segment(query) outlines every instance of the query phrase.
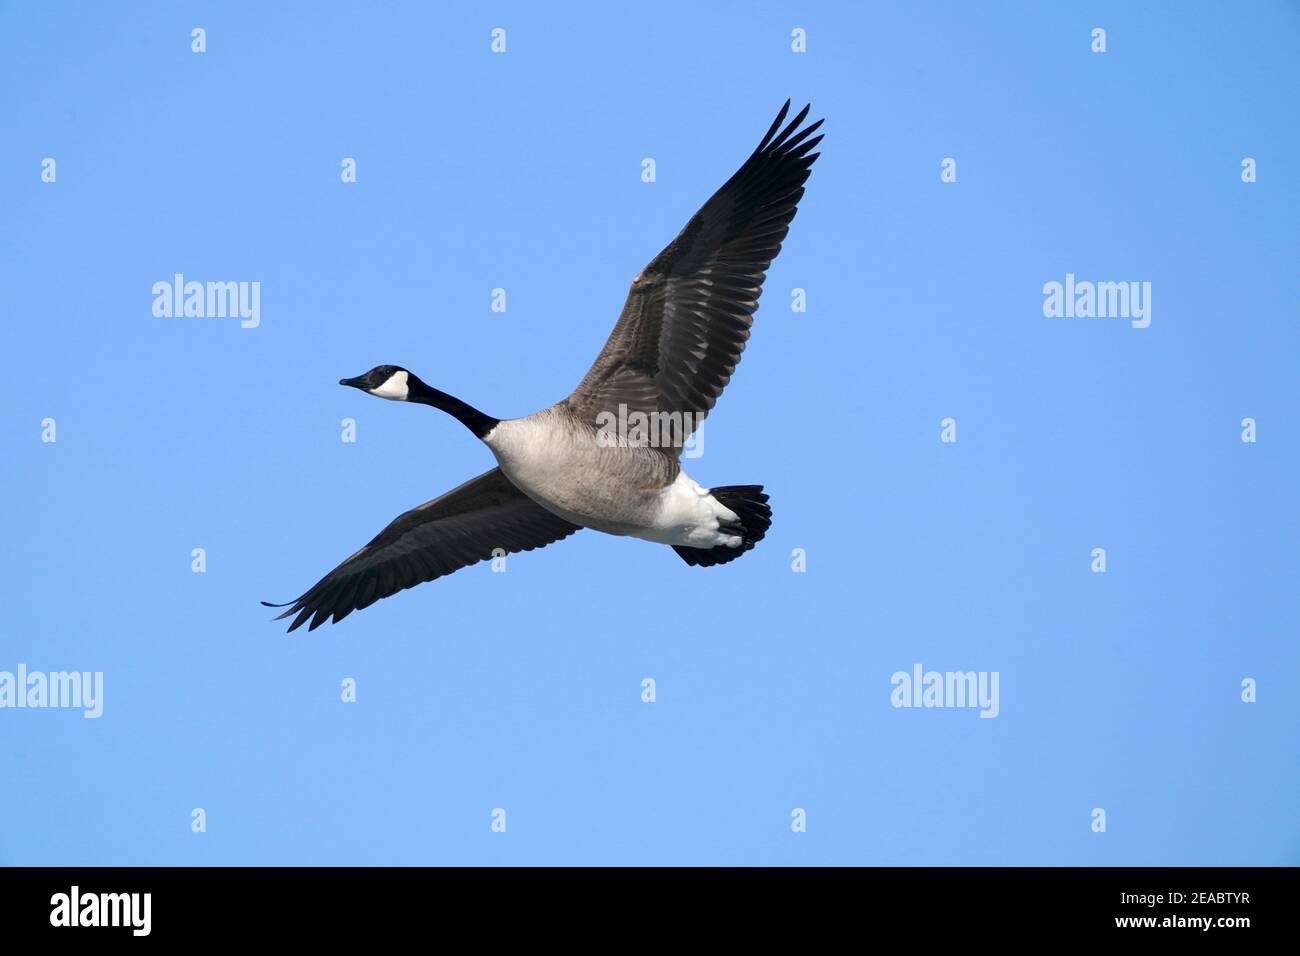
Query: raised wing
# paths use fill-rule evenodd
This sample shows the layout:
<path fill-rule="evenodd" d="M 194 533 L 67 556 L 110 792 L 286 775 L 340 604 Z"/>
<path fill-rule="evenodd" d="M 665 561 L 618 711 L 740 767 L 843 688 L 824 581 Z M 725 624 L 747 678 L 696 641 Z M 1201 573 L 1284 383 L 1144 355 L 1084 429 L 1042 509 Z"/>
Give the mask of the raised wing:
<path fill-rule="evenodd" d="M 499 469 L 493 469 L 445 494 L 399 516 L 364 547 L 351 556 L 290 605 L 265 605 L 290 608 L 275 619 L 297 615 L 288 629 L 291 633 L 311 617 L 310 631 L 332 616 L 335 623 L 380 599 L 491 557 L 495 548 L 514 553 L 539 548 L 572 534 L 580 528 L 554 515 L 521 493 Z"/>
<path fill-rule="evenodd" d="M 621 316 L 597 360 L 567 402 L 585 420 L 597 425 L 602 412 L 618 416 L 620 411 L 687 416 L 684 439 L 710 411 L 732 375 L 746 343 L 767 269 L 779 252 L 818 153 L 812 152 L 823 136 L 811 136 L 823 121 L 798 129 L 810 110 L 807 106 L 782 130 L 790 105 L 788 100 L 759 146 L 739 170 L 700 209 L 673 242 L 635 278 Z M 680 441 L 660 449 L 676 457 Z"/>

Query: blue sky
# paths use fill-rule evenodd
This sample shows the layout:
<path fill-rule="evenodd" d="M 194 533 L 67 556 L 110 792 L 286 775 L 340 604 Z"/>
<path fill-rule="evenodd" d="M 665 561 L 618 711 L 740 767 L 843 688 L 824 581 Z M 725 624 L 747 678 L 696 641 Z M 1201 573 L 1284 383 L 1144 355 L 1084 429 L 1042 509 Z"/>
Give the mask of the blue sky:
<path fill-rule="evenodd" d="M 382 4 L 6 4 L 0 11 L 0 253 L 9 305 L 3 344 L 4 606 L 0 670 L 104 672 L 104 712 L 0 708 L 0 864 L 1292 864 L 1299 862 L 1296 427 L 1299 10 L 1292 4 L 666 4 L 639 6 Z M 787 96 L 826 117 L 824 152 L 767 286 L 746 358 L 708 423 L 691 474 L 704 485 L 764 483 L 775 525 L 757 550 L 725 568 L 691 569 L 665 547 L 592 533 L 420 587 L 315 632 L 285 635 L 257 600 L 289 600 L 403 511 L 490 467 L 490 454 L 449 417 L 340 389 L 337 379 L 392 362 L 500 417 L 523 415 L 566 395 L 597 354 L 634 276 L 745 158 Z M 260 322 L 153 316 L 151 286 L 180 272 L 192 280 L 260 282 Z M 999 713 L 891 707 L 892 674 L 923 669 L 999 674 Z M 1151 282 L 1151 322 L 1044 316 L 1044 283 L 1078 280 Z M 357 183 L 340 182 L 343 158 L 357 160 Z M 492 28 L 506 29 L 506 53 L 490 52 Z M 1092 28 L 1106 29 L 1106 53 L 1090 51 Z M 192 28 L 206 29 L 207 52 L 191 52 Z M 506 289 L 507 312 L 490 311 L 492 289 Z"/>

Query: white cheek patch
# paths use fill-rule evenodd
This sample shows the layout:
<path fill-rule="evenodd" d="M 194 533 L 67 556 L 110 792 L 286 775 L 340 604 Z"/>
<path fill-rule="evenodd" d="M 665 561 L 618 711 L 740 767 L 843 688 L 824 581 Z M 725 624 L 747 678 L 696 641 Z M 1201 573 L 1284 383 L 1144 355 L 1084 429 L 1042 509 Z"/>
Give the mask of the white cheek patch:
<path fill-rule="evenodd" d="M 390 400 L 403 401 L 407 400 L 408 394 L 408 375 L 406 371 L 398 371 L 391 376 L 379 387 L 369 390 L 372 395 Z"/>

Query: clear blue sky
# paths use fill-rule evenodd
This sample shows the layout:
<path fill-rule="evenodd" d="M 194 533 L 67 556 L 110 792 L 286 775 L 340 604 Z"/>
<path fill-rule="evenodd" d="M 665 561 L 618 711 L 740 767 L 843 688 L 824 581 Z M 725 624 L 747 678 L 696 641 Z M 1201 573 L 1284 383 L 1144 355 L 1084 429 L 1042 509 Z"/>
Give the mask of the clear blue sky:
<path fill-rule="evenodd" d="M 0 864 L 331 864 L 1278 864 L 1299 862 L 1297 402 L 1300 11 L 1294 4 L 765 4 L 546 5 L 154 3 L 9 3 L 0 12 L 0 260 L 3 264 L 4 619 L 0 669 L 103 671 L 104 716 L 62 710 L 0 710 Z M 482 565 L 379 603 L 339 625 L 286 636 L 257 600 L 293 598 L 397 515 L 491 466 L 490 454 L 449 417 L 339 388 L 337 379 L 393 362 L 503 418 L 528 413 L 567 394 L 599 350 L 634 276 L 747 155 L 787 96 L 826 117 L 824 152 L 765 293 L 745 360 L 705 429 L 705 452 L 689 469 L 702 484 L 765 483 L 775 526 L 757 550 L 725 568 L 691 569 L 666 548 L 589 533 L 510 561 L 503 575 Z M 261 282 L 261 323 L 153 316 L 151 286 L 179 272 L 191 279 Z M 999 673 L 1000 715 L 890 707 L 893 672 L 927 669 Z M 1152 323 L 1043 316 L 1043 284 L 1070 274 L 1086 280 L 1152 282 Z M 358 183 L 340 182 L 342 158 L 357 159 Z M 191 28 L 207 29 L 207 53 L 191 53 Z M 506 29 L 507 53 L 490 53 L 491 28 Z M 1107 53 L 1090 52 L 1090 30 L 1107 29 Z M 957 420 L 957 443 L 939 441 L 943 418 Z M 957 160 L 957 183 L 939 181 L 944 157 Z M 807 289 L 807 312 L 790 311 L 792 288 Z M 1257 160 L 1258 182 L 1241 182 L 1242 158 Z M 207 833 L 191 833 L 191 809 L 207 811 Z M 489 310 L 495 287 L 507 289 L 507 313 Z M 807 53 L 790 51 L 793 28 L 807 30 Z M 1258 442 L 1240 441 L 1244 417 L 1257 420 Z M 1242 679 L 1257 680 L 1258 702 L 1242 703 Z M 357 681 L 357 703 L 339 701 L 344 678 Z M 507 810 L 507 833 L 490 832 L 495 807 Z M 41 442 L 42 419 L 56 419 L 57 443 Z M 792 809 L 807 811 L 807 833 L 791 832 Z"/>

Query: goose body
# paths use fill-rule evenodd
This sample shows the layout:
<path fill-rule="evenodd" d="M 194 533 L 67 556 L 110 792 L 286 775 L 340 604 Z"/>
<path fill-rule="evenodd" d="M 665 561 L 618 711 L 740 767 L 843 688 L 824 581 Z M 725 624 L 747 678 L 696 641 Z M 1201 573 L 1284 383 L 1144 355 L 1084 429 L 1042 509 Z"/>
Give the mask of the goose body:
<path fill-rule="evenodd" d="M 755 151 L 694 216 L 679 235 L 633 280 L 625 306 L 600 355 L 574 391 L 562 401 L 523 418 L 500 420 L 432 387 L 404 368 L 386 365 L 340 383 L 389 400 L 430 405 L 456 418 L 489 448 L 498 466 L 401 516 L 292 603 L 279 617 L 293 617 L 289 630 L 342 619 L 384 597 L 503 552 L 533 551 L 584 528 L 671 546 L 692 567 L 728 563 L 753 548 L 771 525 L 768 498 L 760 485 L 704 487 L 687 475 L 680 463 L 682 446 L 711 410 L 741 359 L 767 269 L 780 250 L 816 157 L 819 121 L 802 127 L 808 106 L 786 125 L 788 100 Z M 673 425 L 646 435 L 610 427 L 630 416 Z"/>
<path fill-rule="evenodd" d="M 632 536 L 658 543 L 700 548 L 740 542 L 737 536 L 719 531 L 720 521 L 737 521 L 737 516 L 686 475 L 677 462 L 648 447 L 602 447 L 597 429 L 574 418 L 558 405 L 525 418 L 500 422 L 483 440 L 493 452 L 503 473 L 516 487 L 541 506 L 576 525 L 616 535 Z"/>

